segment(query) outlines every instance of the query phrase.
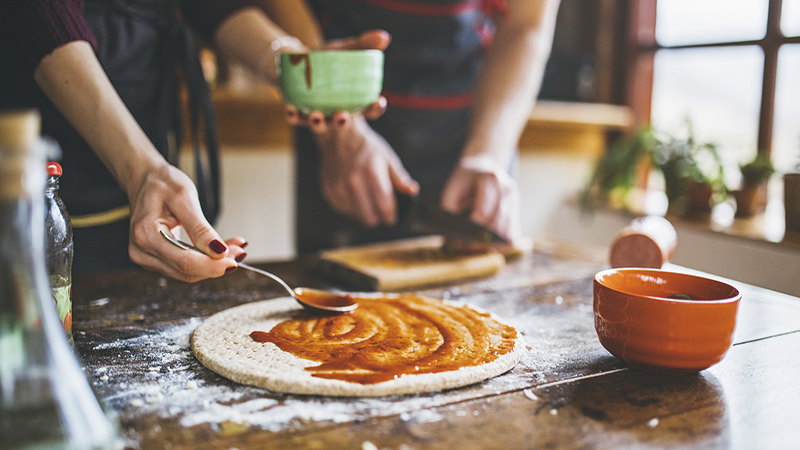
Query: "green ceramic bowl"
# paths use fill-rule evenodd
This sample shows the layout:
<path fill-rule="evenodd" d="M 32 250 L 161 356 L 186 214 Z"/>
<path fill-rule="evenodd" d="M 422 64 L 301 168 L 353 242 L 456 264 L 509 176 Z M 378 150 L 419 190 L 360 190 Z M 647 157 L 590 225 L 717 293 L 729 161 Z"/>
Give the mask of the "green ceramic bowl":
<path fill-rule="evenodd" d="M 280 85 L 284 102 L 294 106 L 300 111 L 306 114 L 319 110 L 327 116 L 339 111 L 359 112 L 378 100 L 382 88 L 383 74 L 383 52 L 379 50 L 333 50 L 331 51 L 317 51 L 306 53 L 285 53 L 280 55 Z"/>

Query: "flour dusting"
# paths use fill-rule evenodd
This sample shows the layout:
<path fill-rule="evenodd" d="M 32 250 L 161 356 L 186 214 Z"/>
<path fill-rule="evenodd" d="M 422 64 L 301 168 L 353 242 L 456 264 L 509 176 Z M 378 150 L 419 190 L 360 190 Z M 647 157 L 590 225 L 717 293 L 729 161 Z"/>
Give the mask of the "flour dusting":
<path fill-rule="evenodd" d="M 136 415 L 156 415 L 162 419 L 176 422 L 184 427 L 207 426 L 217 429 L 224 423 L 242 423 L 273 431 L 305 426 L 311 423 L 340 423 L 362 420 L 367 417 L 403 415 L 404 420 L 416 423 L 441 421 L 441 414 L 429 408 L 444 407 L 453 402 L 478 398 L 518 389 L 531 381 L 531 371 L 515 369 L 508 373 L 479 384 L 451 391 L 446 396 L 438 393 L 370 398 L 357 398 L 302 396 L 276 393 L 264 389 L 241 385 L 225 379 L 203 367 L 195 358 L 190 347 L 190 334 L 203 321 L 197 317 L 179 324 L 142 330 L 134 336 L 109 342 L 96 343 L 91 350 L 97 352 L 106 352 L 126 360 L 125 364 L 103 367 L 89 367 L 87 372 L 101 395 L 105 389 L 115 394 L 104 398 L 114 408 Z M 124 379 L 128 382 L 114 384 L 116 379 Z"/>

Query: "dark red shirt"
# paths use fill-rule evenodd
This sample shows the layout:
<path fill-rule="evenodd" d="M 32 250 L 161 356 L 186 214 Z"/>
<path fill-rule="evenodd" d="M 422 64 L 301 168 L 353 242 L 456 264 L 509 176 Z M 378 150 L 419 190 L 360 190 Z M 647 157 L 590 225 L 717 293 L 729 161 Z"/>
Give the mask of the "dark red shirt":
<path fill-rule="evenodd" d="M 83 17 L 84 0 L 11 0 L 3 7 L 4 11 L 0 16 L 0 61 L 3 70 L 23 70 L 31 74 L 42 58 L 57 48 L 69 42 L 80 40 L 86 41 L 96 48 L 96 41 L 91 29 Z M 181 13 L 196 31 L 209 41 L 220 24 L 230 15 L 244 7 L 255 6 L 253 1 L 245 0 L 181 0 Z"/>

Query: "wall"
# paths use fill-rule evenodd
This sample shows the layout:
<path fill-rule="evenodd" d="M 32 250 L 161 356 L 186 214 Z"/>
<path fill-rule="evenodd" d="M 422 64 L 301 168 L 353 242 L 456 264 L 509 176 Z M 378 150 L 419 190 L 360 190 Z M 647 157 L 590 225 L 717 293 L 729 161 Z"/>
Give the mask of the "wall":
<path fill-rule="evenodd" d="M 224 149 L 222 167 L 222 211 L 217 223 L 217 229 L 223 237 L 240 235 L 248 240 L 248 261 L 291 259 L 295 255 L 294 244 L 294 160 L 292 152 L 287 148 L 256 149 L 244 147 L 231 147 Z"/>

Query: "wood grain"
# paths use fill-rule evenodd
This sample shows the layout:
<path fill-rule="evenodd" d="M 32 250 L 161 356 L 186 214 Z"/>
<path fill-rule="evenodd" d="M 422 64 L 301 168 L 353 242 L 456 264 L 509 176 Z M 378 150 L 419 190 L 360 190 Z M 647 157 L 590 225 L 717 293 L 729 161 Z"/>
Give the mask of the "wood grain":
<path fill-rule="evenodd" d="M 334 280 L 356 289 L 378 291 L 391 291 L 454 282 L 491 275 L 500 270 L 506 263 L 503 255 L 494 251 L 468 254 L 450 253 L 443 249 L 444 239 L 440 236 L 426 236 L 419 238 L 414 238 L 382 243 L 323 251 L 320 255 L 317 266 L 319 273 Z"/>
<path fill-rule="evenodd" d="M 508 373 L 479 384 L 439 393 L 369 399 L 354 399 L 285 395 L 233 383 L 203 368 L 188 349 L 188 336 L 204 317 L 239 304 L 280 295 L 280 288 L 267 280 L 239 271 L 225 277 L 189 285 L 142 271 L 76 277 L 74 284 L 74 327 L 77 352 L 96 391 L 118 415 L 127 448 L 207 448 L 270 449 L 363 448 L 365 441 L 386 449 L 496 448 L 637 449 L 686 448 L 723 449 L 794 448 L 800 418 L 800 391 L 796 379 L 800 369 L 800 299 L 735 283 L 744 292 L 735 343 L 723 361 L 698 375 L 675 377 L 653 375 L 631 369 L 600 347 L 593 329 L 591 279 L 606 263 L 592 254 L 554 245 L 537 245 L 536 250 L 488 278 L 429 287 L 421 292 L 428 296 L 465 300 L 501 316 L 523 333 L 529 350 L 519 365 Z M 263 266 L 293 284 L 318 288 L 342 287 L 312 275 L 313 257 Z"/>

